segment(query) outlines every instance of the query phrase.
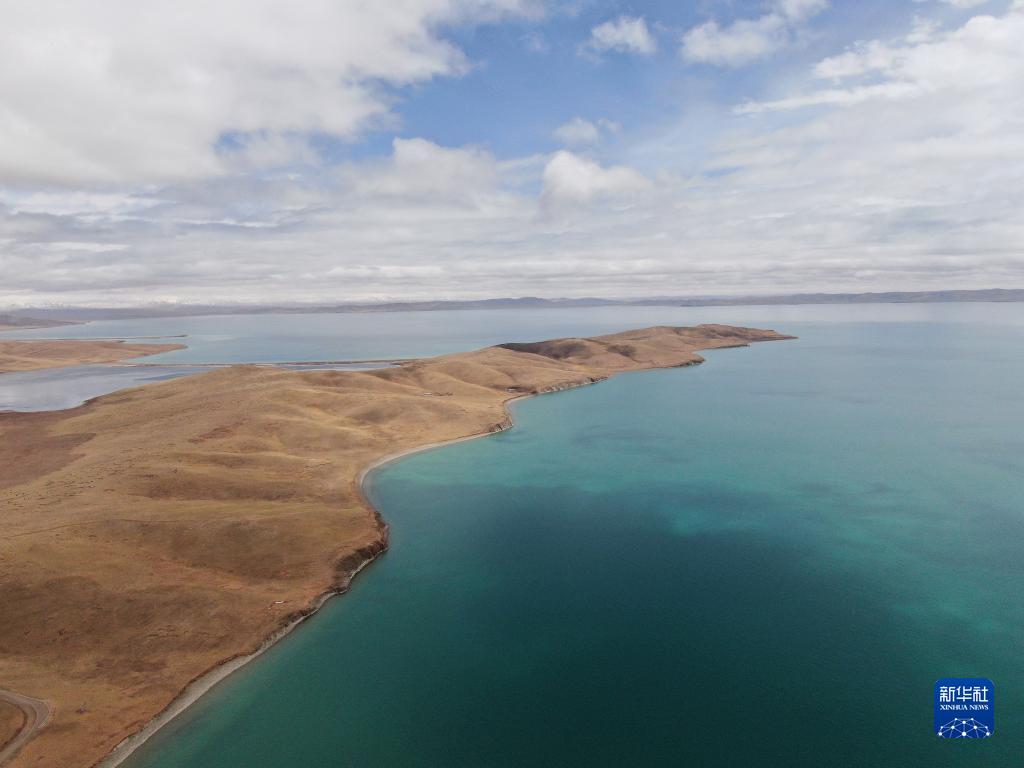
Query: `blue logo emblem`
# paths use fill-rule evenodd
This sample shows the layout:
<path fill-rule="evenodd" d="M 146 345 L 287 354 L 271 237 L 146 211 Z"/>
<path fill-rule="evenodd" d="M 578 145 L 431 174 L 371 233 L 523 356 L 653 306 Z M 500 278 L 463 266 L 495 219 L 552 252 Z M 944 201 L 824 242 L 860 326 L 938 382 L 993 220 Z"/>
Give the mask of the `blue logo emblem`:
<path fill-rule="evenodd" d="M 934 729 L 939 738 L 988 738 L 994 733 L 994 686 L 990 679 L 982 678 L 944 678 L 937 681 L 934 688 Z"/>

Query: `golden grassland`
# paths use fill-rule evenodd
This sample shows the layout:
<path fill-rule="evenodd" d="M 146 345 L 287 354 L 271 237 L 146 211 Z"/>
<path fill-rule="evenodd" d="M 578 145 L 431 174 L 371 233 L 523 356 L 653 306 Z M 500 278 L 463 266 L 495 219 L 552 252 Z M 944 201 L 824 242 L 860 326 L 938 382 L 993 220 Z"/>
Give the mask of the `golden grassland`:
<path fill-rule="evenodd" d="M 360 493 L 360 472 L 383 457 L 428 444 L 499 430 L 509 425 L 504 403 L 515 397 L 587 384 L 620 372 L 698 363 L 700 350 L 786 338 L 772 331 L 712 325 L 689 328 L 658 327 L 600 337 L 500 346 L 368 371 L 288 371 L 270 367 L 240 366 L 110 394 L 65 412 L 0 414 L 0 578 L 4 615 L 0 627 L 0 687 L 49 701 L 54 710 L 52 721 L 16 756 L 14 766 L 90 767 L 168 706 L 190 682 L 228 660 L 252 652 L 282 628 L 313 609 L 324 594 L 344 590 L 353 571 L 386 548 L 387 528 Z"/>
<path fill-rule="evenodd" d="M 184 348 L 182 344 L 132 344 L 114 340 L 0 340 L 0 373 L 6 372 L 25 371 L 85 364 L 115 363 L 131 358 L 161 353 Z"/>
<path fill-rule="evenodd" d="M 20 709 L 4 701 L 0 701 L 0 749 L 7 745 L 17 734 L 21 728 L 24 722 L 24 716 Z"/>

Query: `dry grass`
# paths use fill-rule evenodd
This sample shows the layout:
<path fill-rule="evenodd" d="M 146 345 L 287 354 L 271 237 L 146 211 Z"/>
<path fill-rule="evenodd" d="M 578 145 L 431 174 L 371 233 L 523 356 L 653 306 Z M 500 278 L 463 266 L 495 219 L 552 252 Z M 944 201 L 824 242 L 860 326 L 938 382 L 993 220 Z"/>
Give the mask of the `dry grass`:
<path fill-rule="evenodd" d="M 5 701 L 0 701 L 0 750 L 10 742 L 20 731 L 24 723 L 25 719 L 23 714 L 19 708 Z"/>
<path fill-rule="evenodd" d="M 182 344 L 131 344 L 120 341 L 71 340 L 9 341 L 0 340 L 0 372 L 26 371 L 83 364 L 113 363 L 136 357 L 156 354 L 184 348 Z"/>
<path fill-rule="evenodd" d="M 353 567 L 384 549 L 387 530 L 356 487 L 360 470 L 381 457 L 426 444 L 492 431 L 507 424 L 503 405 L 510 397 L 587 383 L 620 371 L 690 364 L 701 360 L 696 350 L 785 337 L 769 331 L 703 325 L 695 329 L 656 328 L 592 339 L 573 339 L 439 357 L 384 370 L 295 372 L 245 365 L 111 394 L 69 411 L 37 414 L 0 414 L 0 573 L 4 618 L 0 625 L 0 686 L 54 703 L 55 720 L 27 745 L 14 763 L 19 766 L 90 766 L 161 711 L 193 679 L 227 659 L 257 648 L 265 638 L 312 606 L 319 595 L 345 586 Z"/>

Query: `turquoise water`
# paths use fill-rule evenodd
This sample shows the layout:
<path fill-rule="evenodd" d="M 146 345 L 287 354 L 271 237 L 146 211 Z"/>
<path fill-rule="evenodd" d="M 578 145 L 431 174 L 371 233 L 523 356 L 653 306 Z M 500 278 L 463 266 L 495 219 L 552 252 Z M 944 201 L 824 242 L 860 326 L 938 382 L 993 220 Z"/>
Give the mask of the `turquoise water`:
<path fill-rule="evenodd" d="M 966 304 L 904 305 L 680 308 L 676 307 L 612 307 L 518 310 L 479 310 L 361 314 L 245 315 L 182 317 L 97 321 L 75 326 L 2 332 L 1 339 L 36 338 L 133 338 L 186 344 L 188 348 L 144 358 L 146 363 L 240 363 L 357 360 L 428 356 L 463 351 L 509 341 L 533 341 L 566 336 L 593 335 L 660 324 L 687 325 L 712 322 L 761 326 L 810 322 L 925 322 L 954 318 L 959 322 L 987 323 L 1006 316 L 1019 323 L 1020 305 Z"/>
<path fill-rule="evenodd" d="M 129 387 L 203 372 L 196 364 L 269 363 L 410 358 L 464 351 L 509 341 L 531 341 L 568 336 L 587 336 L 659 324 L 682 325 L 716 322 L 759 326 L 784 325 L 796 333 L 805 322 L 926 322 L 955 319 L 959 323 L 986 323 L 996 317 L 1019 322 L 1019 305 L 967 304 L 909 305 L 687 308 L 671 307 L 606 307 L 559 309 L 404 312 L 370 314 L 244 315 L 150 318 L 91 322 L 86 324 L 0 333 L 0 340 L 38 338 L 131 339 L 185 343 L 186 349 L 139 358 L 144 370 L 122 365 L 87 365 L 0 375 L 0 410 L 46 410 L 75 407 L 87 399 Z"/>
<path fill-rule="evenodd" d="M 392 550 L 357 579 L 354 589 L 172 724 L 130 761 L 132 768 L 246 768 L 318 766 L 1019 766 L 1024 752 L 1024 581 L 1022 493 L 1024 489 L 1024 315 L 1018 305 L 980 312 L 954 307 L 925 321 L 906 308 L 901 320 L 793 318 L 766 323 L 801 339 L 709 353 L 706 366 L 624 375 L 592 387 L 520 401 L 509 432 L 408 457 L 374 473 L 370 493 L 392 527 Z M 932 684 L 944 676 L 989 676 L 997 686 L 996 734 L 985 742 L 942 742 L 932 734 Z"/>

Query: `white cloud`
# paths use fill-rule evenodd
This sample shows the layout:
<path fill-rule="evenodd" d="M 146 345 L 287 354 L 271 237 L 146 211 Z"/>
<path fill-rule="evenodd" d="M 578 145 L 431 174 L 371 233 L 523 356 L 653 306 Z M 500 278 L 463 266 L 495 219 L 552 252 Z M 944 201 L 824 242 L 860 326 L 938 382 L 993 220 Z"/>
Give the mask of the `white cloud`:
<path fill-rule="evenodd" d="M 302 145 L 293 136 L 315 131 L 350 140 L 369 127 L 392 121 L 384 86 L 400 86 L 466 70 L 464 54 L 438 34 L 443 24 L 483 22 L 507 13 L 529 13 L 528 0 L 306 0 L 300 12 L 286 12 L 278 0 L 180 0 L 174 3 L 106 0 L 101 7 L 80 3 L 15 2 L 5 3 L 0 28 L 0 176 L 7 183 L 127 182 L 208 176 L 223 173 L 235 163 L 290 161 Z M 240 135 L 246 155 L 217 152 L 217 143 L 226 134 Z"/>
<path fill-rule="evenodd" d="M 680 52 L 683 58 L 689 61 L 732 67 L 736 67 L 767 56 L 786 47 L 792 42 L 794 30 L 801 24 L 827 7 L 827 0 L 775 0 L 768 13 L 753 19 L 739 19 L 723 27 L 714 19 L 692 28 L 683 35 Z"/>
<path fill-rule="evenodd" d="M 689 61 L 729 66 L 739 66 L 753 60 L 761 58 L 783 47 L 785 43 L 785 23 L 781 16 L 770 14 L 755 20 L 739 20 L 724 28 L 712 20 L 690 30 L 684 36 L 682 42 L 682 55 Z"/>
<path fill-rule="evenodd" d="M 923 17 L 915 16 L 911 30 L 905 37 L 906 42 L 915 44 L 930 41 L 941 28 L 941 24 L 936 20 Z"/>
<path fill-rule="evenodd" d="M 579 144 L 596 144 L 600 139 L 600 132 L 598 126 L 592 122 L 577 116 L 557 128 L 554 132 L 554 136 L 563 143 L 568 145 Z"/>
<path fill-rule="evenodd" d="M 380 201 L 384 199 L 429 200 L 435 204 L 439 202 L 473 204 L 480 192 L 490 192 L 498 186 L 499 169 L 495 158 L 488 152 L 475 147 L 447 148 L 420 138 L 394 140 L 392 155 L 383 162 L 345 166 L 338 174 L 344 185 L 356 197 Z"/>
<path fill-rule="evenodd" d="M 569 204 L 587 203 L 595 199 L 621 198 L 647 189 L 651 184 L 642 174 L 631 168 L 623 166 L 604 167 L 592 160 L 564 150 L 556 153 L 543 169 L 543 190 L 541 196 L 542 204 L 548 208 Z"/>
<path fill-rule="evenodd" d="M 1017 100 L 1021 98 L 1024 72 L 1024 7 L 1010 11 L 1005 17 L 975 16 L 962 27 L 947 33 L 912 34 L 896 42 L 874 41 L 859 44 L 847 52 L 819 61 L 813 69 L 814 78 L 831 80 L 838 86 L 772 101 L 746 103 L 739 110 L 746 113 L 785 110 L 823 104 L 846 106 L 873 100 L 909 101 L 938 95 L 949 105 L 964 106 L 984 95 L 994 102 L 999 98 Z M 1012 111 L 1012 104 L 1007 104 L 997 111 L 1003 113 Z"/>
<path fill-rule="evenodd" d="M 849 106 L 875 99 L 884 99 L 901 100 L 921 95 L 921 87 L 917 84 L 905 82 L 888 82 L 868 85 L 857 85 L 852 87 L 820 90 L 804 95 L 794 96 L 767 102 L 750 102 L 735 108 L 738 114 L 753 114 L 763 112 L 782 111 L 814 106 Z"/>
<path fill-rule="evenodd" d="M 118 216 L 129 215 L 159 204 L 160 200 L 141 194 L 79 191 L 53 192 L 35 191 L 18 193 L 0 188 L 0 206 L 7 205 L 14 213 L 36 213 L 57 216 L 70 216 L 85 217 L 98 215 L 107 216 Z"/>
<path fill-rule="evenodd" d="M 774 4 L 776 11 L 789 20 L 797 22 L 805 20 L 821 12 L 827 8 L 829 4 L 828 0 L 777 0 Z"/>
<path fill-rule="evenodd" d="M 600 118 L 595 122 L 577 116 L 557 128 L 554 132 L 554 136 L 565 145 L 591 145 L 599 143 L 605 134 L 616 134 L 620 132 L 621 125 L 605 118 Z"/>
<path fill-rule="evenodd" d="M 521 41 L 526 49 L 532 53 L 539 54 L 549 53 L 551 45 L 547 38 L 539 32 L 533 31 L 522 36 Z"/>
<path fill-rule="evenodd" d="M 591 29 L 591 35 L 583 50 L 600 53 L 610 51 L 651 55 L 657 51 L 657 42 L 651 33 L 643 17 L 620 16 L 616 19 L 605 22 Z"/>
<path fill-rule="evenodd" d="M 0 305 L 50 302 L 124 304 L 167 295 L 190 301 L 256 300 L 265 302 L 526 295 L 654 295 L 697 293 L 964 288 L 1024 285 L 1024 131 L 1024 2 L 1001 16 L 979 15 L 950 30 L 919 22 L 907 36 L 864 42 L 810 66 L 804 76 L 774 84 L 774 100 L 749 104 L 742 116 L 725 111 L 706 145 L 695 143 L 693 120 L 674 125 L 656 149 L 617 142 L 618 160 L 597 162 L 579 150 L 504 159 L 479 146 L 448 147 L 420 138 L 396 139 L 388 155 L 294 174 L 229 171 L 210 179 L 41 191 L 10 187 L 0 193 Z M 682 154 L 706 159 L 683 174 L 640 172 L 638 165 L 676 169 Z M 289 157 L 303 147 L 254 143 L 238 151 Z M 793 110 L 782 120 L 770 111 Z"/>
<path fill-rule="evenodd" d="M 940 0 L 940 1 L 960 9 L 970 9 L 979 6 L 988 2 L 988 0 Z"/>
<path fill-rule="evenodd" d="M 819 257 L 806 260 L 804 269 L 830 271 L 834 281 L 844 274 L 867 282 L 899 276 L 904 285 L 1014 285 L 1024 281 L 1024 222 L 1018 214 L 1024 204 L 1024 76 L 1024 4 L 999 17 L 976 16 L 957 29 L 887 41 L 869 41 L 814 66 L 805 92 L 741 108 L 756 122 L 760 112 L 818 106 L 814 113 L 793 115 L 788 127 L 731 141 L 722 147 L 715 164 L 731 171 L 730 181 L 751 212 L 771 207 L 788 215 L 776 223 L 776 233 L 787 231 L 803 243 L 794 250 L 813 248 Z M 772 190 L 772 201 L 756 199 L 755 189 Z M 780 261 L 784 269 L 798 257 L 790 256 Z M 816 88 L 822 79 L 830 81 L 829 88 Z"/>

